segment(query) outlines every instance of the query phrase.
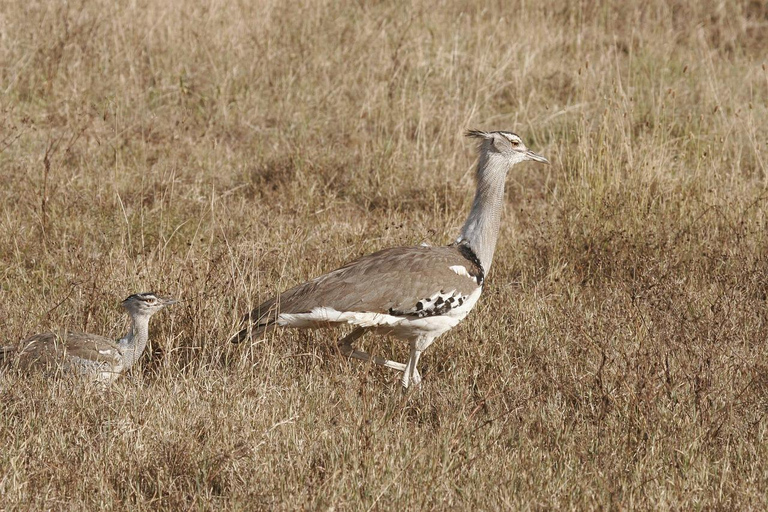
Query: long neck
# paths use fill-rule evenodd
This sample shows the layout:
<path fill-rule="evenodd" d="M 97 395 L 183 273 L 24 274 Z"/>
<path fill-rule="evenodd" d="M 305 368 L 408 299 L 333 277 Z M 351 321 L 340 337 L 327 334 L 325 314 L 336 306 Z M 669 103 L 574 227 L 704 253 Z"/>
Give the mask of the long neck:
<path fill-rule="evenodd" d="M 503 209 L 505 180 L 509 164 L 491 158 L 481 153 L 477 171 L 477 190 L 471 210 L 457 241 L 468 245 L 478 258 L 485 273 L 489 272 L 492 262 L 499 234 L 501 214 Z"/>
<path fill-rule="evenodd" d="M 124 364 L 126 369 L 132 366 L 141 356 L 148 342 L 148 333 L 149 315 L 136 315 L 132 317 L 132 324 L 130 329 L 126 336 L 119 340 L 119 344 L 123 354 L 124 360 Z"/>

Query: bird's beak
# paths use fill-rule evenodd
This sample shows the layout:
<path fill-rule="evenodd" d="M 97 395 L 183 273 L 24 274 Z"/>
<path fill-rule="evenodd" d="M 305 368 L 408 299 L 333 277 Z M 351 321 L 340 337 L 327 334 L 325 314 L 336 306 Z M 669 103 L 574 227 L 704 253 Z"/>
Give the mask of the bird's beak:
<path fill-rule="evenodd" d="M 180 302 L 180 301 L 171 297 L 165 297 L 167 298 L 163 298 L 163 301 L 164 305 L 171 305 Z"/>
<path fill-rule="evenodd" d="M 526 153 L 526 157 L 530 160 L 531 160 L 547 164 L 551 163 L 546 159 L 546 158 L 530 150 L 529 149 Z"/>

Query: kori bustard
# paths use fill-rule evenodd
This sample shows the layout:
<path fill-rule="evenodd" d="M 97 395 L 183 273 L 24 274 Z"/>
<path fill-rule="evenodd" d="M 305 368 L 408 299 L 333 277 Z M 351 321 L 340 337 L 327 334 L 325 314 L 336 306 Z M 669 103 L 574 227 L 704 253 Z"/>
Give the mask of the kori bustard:
<path fill-rule="evenodd" d="M 230 340 L 235 343 L 260 334 L 273 325 L 300 328 L 332 327 L 347 324 L 353 326 L 353 330 L 338 342 L 343 355 L 378 364 L 403 372 L 402 385 L 407 388 L 420 383 L 421 379 L 417 366 L 421 354 L 442 334 L 457 325 L 476 304 L 491 266 L 498 237 L 503 206 L 506 175 L 513 165 L 529 160 L 548 163 L 547 159 L 529 150 L 518 135 L 504 131 L 486 132 L 472 130 L 465 135 L 480 140 L 476 177 L 477 190 L 470 213 L 456 241 L 450 245 L 441 247 L 423 246 L 390 248 L 360 258 L 338 269 L 292 288 L 261 304 L 243 318 L 245 326 Z M 352 343 L 368 331 L 394 336 L 410 343 L 410 356 L 406 364 L 388 360 L 354 349 Z"/>
<path fill-rule="evenodd" d="M 152 293 L 138 293 L 128 297 L 121 303 L 131 317 L 131 326 L 127 334 L 117 341 L 97 335 L 68 331 L 57 333 L 48 332 L 34 335 L 22 341 L 19 347 L 0 347 L 0 358 L 5 366 L 15 365 L 22 370 L 44 370 L 78 374 L 104 384 L 110 383 L 139 360 L 148 342 L 149 320 L 153 314 L 178 301 L 169 297 L 162 297 Z"/>

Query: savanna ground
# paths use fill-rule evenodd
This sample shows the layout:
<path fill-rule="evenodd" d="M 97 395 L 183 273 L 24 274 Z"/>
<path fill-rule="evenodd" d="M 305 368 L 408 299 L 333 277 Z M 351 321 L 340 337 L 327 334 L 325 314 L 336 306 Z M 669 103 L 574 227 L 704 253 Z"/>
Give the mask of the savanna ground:
<path fill-rule="evenodd" d="M 83 383 L 7 374 L 0 378 L 0 509 L 400 509 L 767 508 L 768 482 L 768 6 L 760 1 L 534 1 L 413 3 L 141 0 L 12 1 L 0 6 L 0 298 L 1 343 L 10 345 L 35 332 L 69 327 L 119 338 L 128 324 L 118 302 L 133 291 L 172 293 L 185 302 L 155 316 L 150 327 L 155 342 L 139 366 L 104 393 Z M 484 295 L 468 319 L 433 345 L 421 361 L 425 376 L 422 392 L 402 394 L 397 373 L 342 358 L 330 332 L 277 332 L 242 347 L 227 344 L 241 314 L 265 297 L 370 251 L 394 245 L 451 242 L 472 201 L 474 145 L 461 135 L 468 128 L 513 130 L 553 165 L 520 164 L 509 176 L 502 237 Z M 406 346 L 371 336 L 364 345 L 379 354 L 405 360 Z"/>

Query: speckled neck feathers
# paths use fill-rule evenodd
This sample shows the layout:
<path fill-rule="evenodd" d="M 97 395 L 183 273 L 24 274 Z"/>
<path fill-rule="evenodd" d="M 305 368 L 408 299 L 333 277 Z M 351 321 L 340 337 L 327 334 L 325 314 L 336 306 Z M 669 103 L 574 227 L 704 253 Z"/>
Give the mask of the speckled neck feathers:
<path fill-rule="evenodd" d="M 485 143 L 480 152 L 476 176 L 477 182 L 477 190 L 471 210 L 458 238 L 457 243 L 467 245 L 477 257 L 485 274 L 489 272 L 492 262 L 499 234 L 501 213 L 503 209 L 505 183 L 505 179 L 510 166 L 509 163 L 489 156 Z"/>
<path fill-rule="evenodd" d="M 141 356 L 148 342 L 148 327 L 150 315 L 139 314 L 132 317 L 132 323 L 130 331 L 122 338 L 118 342 L 118 344 L 124 359 L 124 364 L 126 369 L 132 366 Z"/>

